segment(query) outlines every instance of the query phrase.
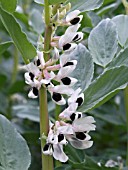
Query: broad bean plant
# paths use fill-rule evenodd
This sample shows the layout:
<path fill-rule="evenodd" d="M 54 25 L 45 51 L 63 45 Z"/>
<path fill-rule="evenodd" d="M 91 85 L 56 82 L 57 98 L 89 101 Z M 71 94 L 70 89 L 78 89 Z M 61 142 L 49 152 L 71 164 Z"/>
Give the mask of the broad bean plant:
<path fill-rule="evenodd" d="M 73 0 L 21 0 L 0 0 L 0 137 L 0 170 L 65 170 L 128 170 L 128 64 L 128 2 L 125 0 L 109 0 Z"/>

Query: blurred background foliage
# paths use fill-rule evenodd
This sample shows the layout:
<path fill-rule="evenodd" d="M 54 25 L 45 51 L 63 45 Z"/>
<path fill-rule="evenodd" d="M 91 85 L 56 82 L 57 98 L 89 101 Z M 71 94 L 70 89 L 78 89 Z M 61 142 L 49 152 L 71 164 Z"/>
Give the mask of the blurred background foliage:
<path fill-rule="evenodd" d="M 38 100 L 32 100 L 27 97 L 29 87 L 25 84 L 24 79 L 24 73 L 20 67 L 24 64 L 21 55 L 13 44 L 11 39 L 9 35 L 0 20 L 0 43 L 2 43 L 0 46 L 0 114 L 1 114 L 7 117 L 26 140 L 31 152 L 32 156 L 32 163 L 29 170 L 41 170 L 41 160 L 39 126 L 39 105 Z M 55 161 L 56 170 L 69 169 L 75 169 L 96 170 L 101 169 L 96 162 L 100 162 L 104 165 L 107 160 L 112 159 L 116 161 L 118 156 L 121 156 L 125 166 L 127 141 L 126 121 L 124 101 L 124 91 L 120 91 L 119 93 L 110 100 L 101 106 L 85 114 L 89 115 L 93 115 L 96 120 L 97 130 L 91 134 L 94 143 L 93 147 L 87 150 L 83 151 L 77 150 L 69 146 L 66 147 L 66 153 L 69 155 L 70 161 L 64 165 L 63 164 L 61 169 L 61 164 Z M 43 6 L 36 3 L 32 0 L 19 0 L 18 5 L 14 14 L 17 21 L 21 25 L 22 29 L 26 34 L 31 43 L 36 47 L 38 38 L 40 34 L 44 35 L 44 24 L 42 18 Z M 98 9 L 94 11 L 90 12 L 83 12 L 84 18 L 82 22 L 81 30 L 85 33 L 84 39 L 82 43 L 88 45 L 87 39 L 92 28 L 96 26 L 102 19 L 107 18 L 111 18 L 119 14 L 125 14 L 125 9 L 120 0 L 104 0 L 103 5 Z M 56 108 L 55 104 L 51 101 L 48 95 L 48 100 L 50 119 L 54 122 L 56 115 Z M 95 76 L 97 77 L 102 71 L 101 67 L 95 65 Z M 58 29 L 58 35 L 61 35 L 65 30 L 61 28 L 62 29 Z M 105 168 L 103 165 L 102 169 L 116 169 L 114 168 Z"/>

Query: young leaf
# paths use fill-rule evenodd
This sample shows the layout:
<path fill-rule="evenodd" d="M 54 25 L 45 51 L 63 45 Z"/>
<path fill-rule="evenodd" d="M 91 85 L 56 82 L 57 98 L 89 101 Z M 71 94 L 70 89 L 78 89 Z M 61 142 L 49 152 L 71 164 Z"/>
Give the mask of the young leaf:
<path fill-rule="evenodd" d="M 128 66 L 128 48 L 125 49 L 121 51 L 120 52 L 117 56 L 118 57 L 114 58 L 112 62 L 108 65 L 107 69 L 113 68 L 116 67 L 125 65 Z"/>
<path fill-rule="evenodd" d="M 83 0 L 69 0 L 70 3 L 71 1 L 72 6 L 71 10 L 75 10 L 76 9 L 81 11 L 81 12 L 93 10 L 98 8 L 103 4 L 103 0 L 85 0 L 87 1 Z"/>
<path fill-rule="evenodd" d="M 85 98 L 84 103 L 80 109 L 79 110 L 83 112 L 90 110 L 96 106 L 99 103 L 112 93 L 119 89 L 127 87 L 122 85 L 125 85 L 128 81 L 128 67 L 124 66 L 120 66 L 122 67 L 111 68 L 113 69 L 108 70 L 105 72 L 95 80 L 93 81 L 89 87 L 85 90 L 84 95 L 85 93 Z M 120 80 L 121 77 L 121 82 Z"/>
<path fill-rule="evenodd" d="M 104 19 L 106 20 L 103 20 L 94 28 L 90 34 L 88 42 L 88 45 L 94 61 L 95 63 L 104 67 L 109 63 L 111 62 L 115 55 L 117 51 L 118 45 L 118 37 L 115 24 L 109 19 Z"/>
<path fill-rule="evenodd" d="M 12 125 L 4 116 L 0 115 L 0 169 L 3 170 L 7 169 L 10 170 L 26 170 L 29 168 L 31 160 L 31 158 L 28 146 L 27 146 L 26 142 L 23 138 L 16 130 Z"/>
<path fill-rule="evenodd" d="M 92 57 L 86 47 L 81 44 L 79 44 L 75 50 L 71 53 L 69 57 L 72 59 L 78 60 L 77 61 L 77 66 L 75 70 L 73 71 L 72 76 L 78 80 L 78 81 L 75 86 L 77 89 L 79 86 L 82 90 L 83 91 L 88 87 L 91 82 L 91 81 L 93 77 L 94 70 L 94 66 L 93 62 Z"/>
<path fill-rule="evenodd" d="M 13 15 L 10 14 L 5 11 L 0 7 L 0 17 L 5 27 L 9 33 L 12 38 L 14 43 L 21 53 L 25 61 L 27 62 L 27 59 L 31 59 L 35 57 L 36 55 L 36 51 L 34 47 L 28 40 L 24 32 L 23 33 L 19 24 L 18 24 L 13 16 Z"/>
<path fill-rule="evenodd" d="M 0 0 L 0 4 L 2 5 L 3 9 L 4 9 L 9 12 L 12 13 L 15 11 L 17 3 L 17 0 Z"/>
<path fill-rule="evenodd" d="M 119 16 L 115 16 L 112 20 L 116 25 L 117 27 L 118 35 L 119 43 L 123 46 L 125 46 L 125 44 L 128 38 L 128 33 L 127 32 L 128 28 L 127 30 L 128 24 L 128 16 L 126 15 L 117 15 Z"/>
<path fill-rule="evenodd" d="M 0 43 L 0 55 L 7 50 L 8 47 L 12 45 L 12 42 L 11 41 L 7 41 L 9 42 Z"/>

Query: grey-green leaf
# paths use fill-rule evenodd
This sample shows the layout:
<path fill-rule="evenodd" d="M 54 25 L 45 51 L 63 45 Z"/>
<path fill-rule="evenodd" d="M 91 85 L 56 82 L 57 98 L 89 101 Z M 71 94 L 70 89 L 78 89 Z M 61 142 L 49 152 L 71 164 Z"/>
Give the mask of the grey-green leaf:
<path fill-rule="evenodd" d="M 13 126 L 4 116 L 0 115 L 0 170 L 28 170 L 31 161 L 31 157 L 28 146 L 27 146 L 26 142 L 23 138 L 16 130 Z"/>
<path fill-rule="evenodd" d="M 0 3 L 5 10 L 11 13 L 13 13 L 15 11 L 17 3 L 17 0 L 0 0 Z"/>
<path fill-rule="evenodd" d="M 115 57 L 117 58 L 114 58 L 112 62 L 108 65 L 107 69 L 113 68 L 116 67 L 125 65 L 128 66 L 128 48 L 127 48 L 119 52 L 119 54 Z"/>
<path fill-rule="evenodd" d="M 89 49 L 92 55 L 93 59 L 95 63 L 104 67 L 109 63 L 111 62 L 115 55 L 117 51 L 118 45 L 118 37 L 115 24 L 109 19 L 104 19 L 106 20 L 103 20 L 94 28 L 90 34 L 88 42 Z"/>
<path fill-rule="evenodd" d="M 85 97 L 84 103 L 79 110 L 84 112 L 89 110 L 93 108 L 99 103 L 112 93 L 119 89 L 127 87 L 122 85 L 125 85 L 128 81 L 128 67 L 126 66 L 122 66 L 120 67 L 113 68 L 109 70 L 108 70 L 105 72 L 95 80 L 94 80 L 88 88 L 84 91 Z M 121 77 L 121 81 L 120 79 Z"/>
<path fill-rule="evenodd" d="M 0 43 L 0 55 L 8 49 L 8 47 L 12 45 L 12 42 L 11 41 L 7 41 L 9 42 Z"/>
<path fill-rule="evenodd" d="M 87 11 L 93 10 L 98 8 L 103 4 L 103 0 L 69 0 L 70 3 L 71 1 L 72 6 L 71 10 L 77 10 L 75 9 L 82 11 L 80 12 Z"/>
<path fill-rule="evenodd" d="M 75 50 L 71 53 L 69 57 L 72 59 L 78 60 L 77 61 L 77 66 L 75 70 L 73 71 L 72 76 L 73 77 L 77 79 L 79 81 L 75 84 L 75 88 L 76 88 L 80 87 L 82 90 L 83 91 L 88 87 L 91 82 L 92 78 L 93 78 L 94 68 L 94 64 L 92 58 L 92 57 L 87 49 L 84 45 L 80 44 L 79 44 Z"/>
<path fill-rule="evenodd" d="M 119 16 L 115 16 L 112 20 L 116 25 L 117 27 L 118 35 L 119 43 L 123 46 L 125 46 L 125 44 L 128 38 L 128 16 L 126 15 L 117 15 Z"/>
<path fill-rule="evenodd" d="M 33 1 L 39 4 L 44 5 L 44 0 L 35 0 Z"/>
<path fill-rule="evenodd" d="M 5 11 L 0 7 L 0 18 L 2 21 L 5 27 L 9 33 L 11 37 L 12 38 L 14 43 L 21 53 L 25 61 L 28 59 L 31 59 L 35 57 L 36 55 L 36 50 L 33 45 L 29 42 L 24 32 L 22 32 L 20 25 L 15 21 L 17 20 L 13 17 L 14 16 L 10 14 Z"/>

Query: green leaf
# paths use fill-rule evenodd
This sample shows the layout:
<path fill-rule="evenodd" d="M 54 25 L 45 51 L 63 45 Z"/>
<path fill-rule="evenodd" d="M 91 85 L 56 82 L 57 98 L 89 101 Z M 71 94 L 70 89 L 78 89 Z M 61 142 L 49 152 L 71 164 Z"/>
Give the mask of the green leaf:
<path fill-rule="evenodd" d="M 33 9 L 31 14 L 30 17 L 29 24 L 33 27 L 34 31 L 35 31 L 39 34 L 43 33 L 44 31 L 44 27 L 45 27 L 42 16 L 41 12 L 38 11 L 40 10 L 34 9 Z"/>
<path fill-rule="evenodd" d="M 125 44 L 128 38 L 127 28 L 128 26 L 128 16 L 126 15 L 119 15 L 115 17 L 111 20 L 116 24 L 117 28 L 118 34 L 119 43 L 123 46 L 125 46 Z"/>
<path fill-rule="evenodd" d="M 128 48 L 127 48 L 119 52 L 119 54 L 115 57 L 117 58 L 114 58 L 112 62 L 108 65 L 107 69 L 113 68 L 116 67 L 125 65 L 128 66 Z"/>
<path fill-rule="evenodd" d="M 3 170 L 26 170 L 29 168 L 31 160 L 31 158 L 28 146 L 27 146 L 26 142 L 23 138 L 16 130 L 12 125 L 4 116 L 0 115 L 0 151 L 0 169 Z"/>
<path fill-rule="evenodd" d="M 31 59 L 35 57 L 36 55 L 36 51 L 34 47 L 28 40 L 24 32 L 23 33 L 19 24 L 18 24 L 13 16 L 13 15 L 10 14 L 5 11 L 0 7 L 0 17 L 5 27 L 9 33 L 11 37 L 12 38 L 14 43 L 21 53 L 23 57 L 23 58 L 27 63 L 27 59 Z"/>
<path fill-rule="evenodd" d="M 74 60 L 77 60 L 77 66 L 75 70 L 73 71 L 72 76 L 73 77 L 77 79 L 79 81 L 75 84 L 75 88 L 76 88 L 80 87 L 82 90 L 83 91 L 88 87 L 91 82 L 91 81 L 93 77 L 94 70 L 94 66 L 92 58 L 89 52 L 85 46 L 81 44 L 79 44 L 75 50 L 69 55 L 70 58 Z"/>
<path fill-rule="evenodd" d="M 93 59 L 95 63 L 104 67 L 109 63 L 111 62 L 115 55 L 117 51 L 118 45 L 118 37 L 115 24 L 109 19 L 104 19 L 106 20 L 103 20 L 94 28 L 90 34 L 88 42 L 89 49 L 92 55 Z"/>
<path fill-rule="evenodd" d="M 71 10 L 77 10 L 75 9 L 82 11 L 80 12 L 87 11 L 93 10 L 98 8 L 103 4 L 103 0 L 85 0 L 87 1 L 83 0 L 69 0 L 70 3 L 71 1 L 72 6 Z"/>
<path fill-rule="evenodd" d="M 12 46 L 12 42 L 11 41 L 7 41 L 9 42 L 0 43 L 0 55 L 6 51 L 11 44 Z"/>
<path fill-rule="evenodd" d="M 4 9 L 9 12 L 12 13 L 15 11 L 17 4 L 17 0 L 0 0 L 0 3 L 3 8 Z"/>
<path fill-rule="evenodd" d="M 67 0 L 49 0 L 49 4 L 53 5 L 56 4 L 65 2 Z"/>
<path fill-rule="evenodd" d="M 122 67 L 118 67 L 108 70 L 101 75 L 95 80 L 93 81 L 89 87 L 85 90 L 84 95 L 85 93 L 85 98 L 84 103 L 79 110 L 83 112 L 85 112 L 92 109 L 93 108 L 99 103 L 103 100 L 108 96 L 114 92 L 118 89 L 122 89 L 126 87 L 127 86 L 123 86 L 128 82 L 128 67 L 124 66 L 120 66 Z"/>

